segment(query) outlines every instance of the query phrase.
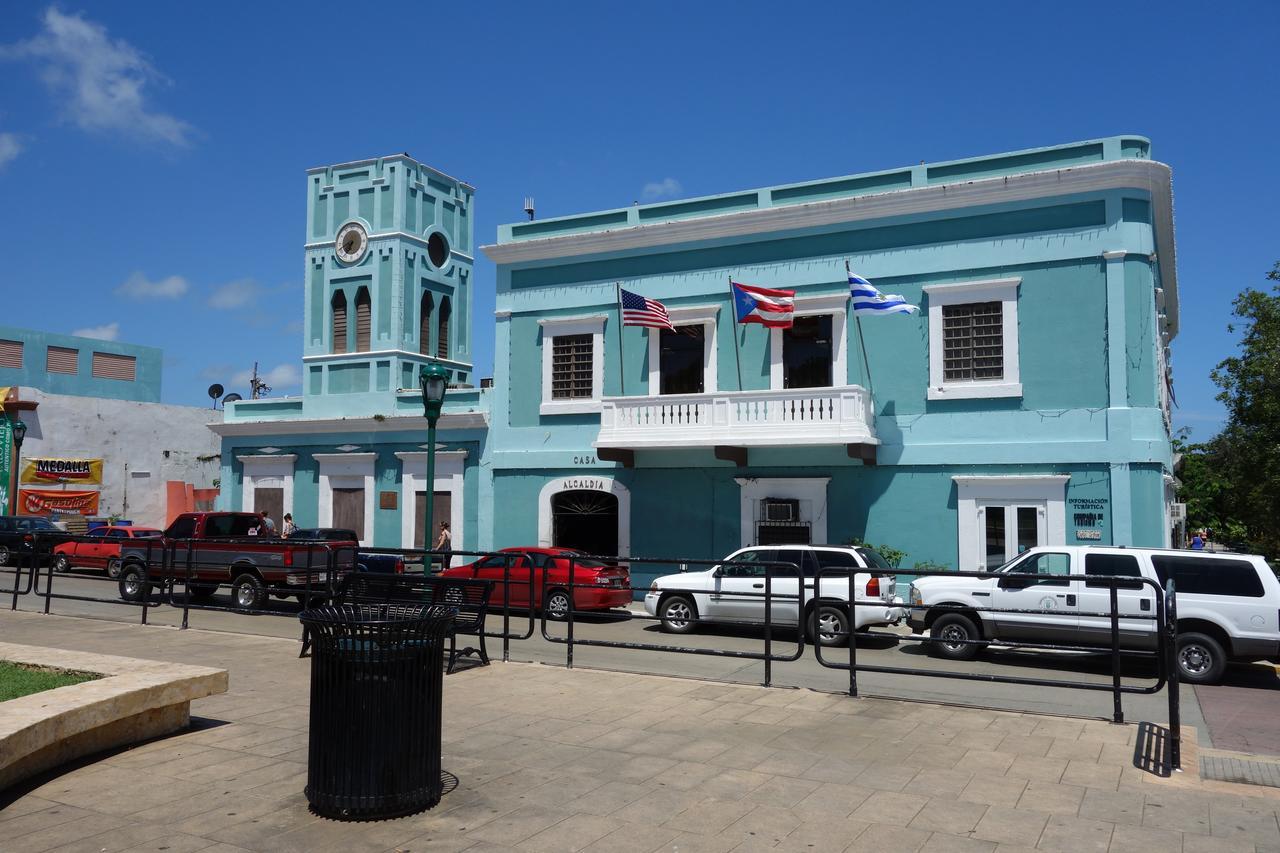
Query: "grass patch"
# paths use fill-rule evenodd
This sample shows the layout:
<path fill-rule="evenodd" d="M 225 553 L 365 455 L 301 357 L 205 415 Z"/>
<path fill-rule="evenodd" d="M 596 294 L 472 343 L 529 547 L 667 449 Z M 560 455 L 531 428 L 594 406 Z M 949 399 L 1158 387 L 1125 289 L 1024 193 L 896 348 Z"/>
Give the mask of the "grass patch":
<path fill-rule="evenodd" d="M 60 687 L 95 680 L 101 676 L 91 673 L 75 672 L 0 661 L 0 702 Z"/>

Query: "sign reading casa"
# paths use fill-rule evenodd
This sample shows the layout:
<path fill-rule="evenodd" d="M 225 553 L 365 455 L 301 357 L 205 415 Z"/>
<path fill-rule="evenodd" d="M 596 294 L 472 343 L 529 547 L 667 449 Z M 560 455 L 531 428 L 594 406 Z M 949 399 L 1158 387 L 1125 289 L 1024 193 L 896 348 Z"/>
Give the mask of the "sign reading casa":
<path fill-rule="evenodd" d="M 103 459 L 68 459 L 30 458 L 22 460 L 21 483 L 30 484 L 69 482 L 88 484 L 102 484 Z"/>

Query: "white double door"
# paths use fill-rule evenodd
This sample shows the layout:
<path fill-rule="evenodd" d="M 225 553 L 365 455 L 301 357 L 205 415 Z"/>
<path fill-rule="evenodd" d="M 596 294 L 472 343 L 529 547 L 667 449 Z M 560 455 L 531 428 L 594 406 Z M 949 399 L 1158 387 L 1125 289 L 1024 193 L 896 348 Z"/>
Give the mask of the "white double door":
<path fill-rule="evenodd" d="M 978 501 L 978 529 L 979 565 L 983 568 L 990 570 L 1002 565 L 1032 547 L 1047 544 L 1047 501 Z"/>

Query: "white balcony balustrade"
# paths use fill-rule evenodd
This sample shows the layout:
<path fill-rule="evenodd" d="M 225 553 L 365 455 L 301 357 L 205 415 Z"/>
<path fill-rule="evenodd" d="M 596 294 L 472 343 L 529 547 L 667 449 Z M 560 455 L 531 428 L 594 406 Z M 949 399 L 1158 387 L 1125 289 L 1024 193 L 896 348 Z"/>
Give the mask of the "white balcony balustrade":
<path fill-rule="evenodd" d="M 609 398 L 602 400 L 601 425 L 596 448 L 644 449 L 719 446 L 753 447 L 876 444 L 871 395 L 861 386 Z"/>

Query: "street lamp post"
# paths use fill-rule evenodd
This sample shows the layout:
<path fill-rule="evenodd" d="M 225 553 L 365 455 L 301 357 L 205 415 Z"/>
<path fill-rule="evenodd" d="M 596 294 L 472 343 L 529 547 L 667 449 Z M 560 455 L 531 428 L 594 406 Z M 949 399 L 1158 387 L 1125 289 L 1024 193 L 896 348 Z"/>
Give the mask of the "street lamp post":
<path fill-rule="evenodd" d="M 16 515 L 18 504 L 18 485 L 21 481 L 21 449 L 27 430 L 27 425 L 19 418 L 12 425 L 13 438 L 15 449 L 13 487 L 10 504 L 10 515 Z"/>
<path fill-rule="evenodd" d="M 432 363 L 423 367 L 420 372 L 420 382 L 425 416 L 428 422 L 427 456 L 425 498 L 424 539 L 424 551 L 430 551 L 432 547 L 432 529 L 435 469 L 436 429 L 446 391 L 447 381 L 447 372 L 441 365 Z M 423 569 L 425 575 L 430 574 L 431 560 L 424 555 Z"/>

